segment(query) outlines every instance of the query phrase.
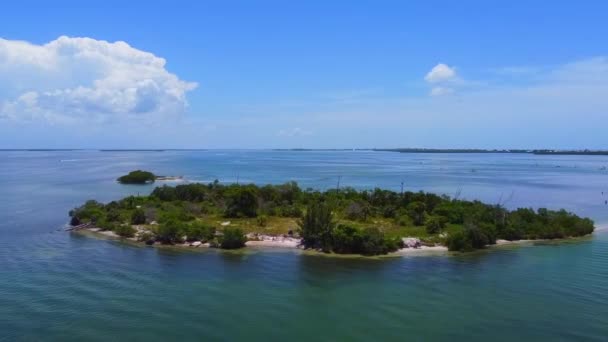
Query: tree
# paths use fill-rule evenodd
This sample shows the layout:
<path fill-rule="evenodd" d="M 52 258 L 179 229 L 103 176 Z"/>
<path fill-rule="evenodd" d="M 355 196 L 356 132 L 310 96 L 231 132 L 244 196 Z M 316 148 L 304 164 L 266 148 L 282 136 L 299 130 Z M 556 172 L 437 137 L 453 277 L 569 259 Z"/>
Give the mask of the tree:
<path fill-rule="evenodd" d="M 265 215 L 260 215 L 262 216 L 258 216 L 256 220 L 259 227 L 266 227 L 268 223 L 268 217 Z"/>
<path fill-rule="evenodd" d="M 110 209 L 106 211 L 108 212 L 107 213 L 106 217 L 109 222 L 117 222 L 121 221 L 121 215 L 119 210 L 117 209 Z"/>
<path fill-rule="evenodd" d="M 362 238 L 359 229 L 351 226 L 340 224 L 334 229 L 333 234 L 332 243 L 333 251 L 337 253 L 346 254 L 354 254 L 361 253 L 362 249 Z"/>
<path fill-rule="evenodd" d="M 464 231 L 459 231 L 449 235 L 446 242 L 449 251 L 459 251 L 464 252 L 473 250 L 471 242 L 467 237 Z"/>
<path fill-rule="evenodd" d="M 419 226 L 423 225 L 425 220 L 425 211 L 426 207 L 424 203 L 419 201 L 415 201 L 410 203 L 407 207 L 407 211 L 408 215 L 413 221 L 414 225 Z"/>
<path fill-rule="evenodd" d="M 164 185 L 160 187 L 157 187 L 152 191 L 151 196 L 157 198 L 162 201 L 173 201 L 177 199 L 177 194 L 176 189 L 177 188 L 166 185 Z"/>
<path fill-rule="evenodd" d="M 106 214 L 104 205 L 94 200 L 89 200 L 83 205 L 70 211 L 69 214 L 71 218 L 71 222 L 80 224 L 81 223 L 95 223 L 99 221 L 105 220 Z"/>
<path fill-rule="evenodd" d="M 371 214 L 371 207 L 367 201 L 355 201 L 357 202 L 352 202 L 346 207 L 345 212 L 346 217 L 351 220 L 355 220 L 366 221 Z"/>
<path fill-rule="evenodd" d="M 202 241 L 204 242 L 212 240 L 214 238 L 216 229 L 214 227 L 210 226 L 204 224 L 199 222 L 196 222 L 186 227 L 186 235 L 188 241 Z"/>
<path fill-rule="evenodd" d="M 225 213 L 225 217 L 253 217 L 257 216 L 258 201 L 257 200 L 257 187 L 252 185 L 244 186 L 237 186 L 230 187 L 226 194 L 227 206 Z"/>
<path fill-rule="evenodd" d="M 334 224 L 331 210 L 327 204 L 323 202 L 316 202 L 309 205 L 303 218 L 298 223 L 300 229 L 300 233 L 303 239 L 303 245 L 307 248 L 320 248 L 328 253 L 331 249 L 332 245 L 332 235 Z"/>
<path fill-rule="evenodd" d="M 81 224 L 81 223 L 80 219 L 76 216 L 75 215 L 71 217 L 70 221 L 70 225 L 72 226 L 76 226 Z"/>
<path fill-rule="evenodd" d="M 131 223 L 135 225 L 145 224 L 146 220 L 145 212 L 141 208 L 137 208 L 132 212 L 131 219 Z"/>
<path fill-rule="evenodd" d="M 246 238 L 240 228 L 225 228 L 222 235 L 220 239 L 220 248 L 225 249 L 236 249 L 241 248 L 245 246 Z"/>
<path fill-rule="evenodd" d="M 466 224 L 463 230 L 452 234 L 448 236 L 447 243 L 448 249 L 451 251 L 460 251 L 462 252 L 471 251 L 475 249 L 481 249 L 486 247 L 487 245 L 495 243 L 495 238 L 492 234 L 490 227 L 484 229 L 472 224 Z"/>
<path fill-rule="evenodd" d="M 375 227 L 367 227 L 362 232 L 362 236 L 361 249 L 360 253 L 366 255 L 377 255 L 389 253 L 390 249 L 388 245 L 383 233 L 379 229 Z"/>
<path fill-rule="evenodd" d="M 162 242 L 170 244 L 172 243 L 181 241 L 181 237 L 183 232 L 183 224 L 176 220 L 168 220 L 168 221 L 158 226 L 157 233 L 157 239 Z"/>
<path fill-rule="evenodd" d="M 439 233 L 443 230 L 445 226 L 446 220 L 444 217 L 438 216 L 432 216 L 426 221 L 425 226 L 426 224 L 426 230 L 428 234 L 435 234 Z"/>
<path fill-rule="evenodd" d="M 135 236 L 135 229 L 129 225 L 118 225 L 114 227 L 113 231 L 118 235 L 122 237 L 129 238 Z"/>

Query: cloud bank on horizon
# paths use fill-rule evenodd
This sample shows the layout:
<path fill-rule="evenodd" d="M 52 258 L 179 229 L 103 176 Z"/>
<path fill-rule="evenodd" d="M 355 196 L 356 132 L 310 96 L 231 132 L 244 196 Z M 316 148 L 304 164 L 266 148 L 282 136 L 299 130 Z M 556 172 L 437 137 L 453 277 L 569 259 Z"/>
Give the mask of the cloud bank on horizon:
<path fill-rule="evenodd" d="M 16 121 L 44 121 L 52 123 L 100 123 L 137 117 L 147 120 L 159 120 L 182 113 L 187 106 L 186 94 L 197 87 L 197 83 L 184 81 L 165 69 L 165 60 L 145 51 L 138 50 L 121 41 L 111 43 L 106 41 L 89 38 L 77 38 L 63 36 L 40 46 L 24 41 L 0 39 L 0 77 L 3 81 L 0 85 L 0 118 Z"/>

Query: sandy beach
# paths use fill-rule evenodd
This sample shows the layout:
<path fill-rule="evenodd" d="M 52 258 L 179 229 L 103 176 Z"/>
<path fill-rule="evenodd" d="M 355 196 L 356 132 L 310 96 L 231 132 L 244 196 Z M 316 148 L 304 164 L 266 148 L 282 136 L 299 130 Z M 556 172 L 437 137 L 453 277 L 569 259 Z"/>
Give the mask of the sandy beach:
<path fill-rule="evenodd" d="M 301 243 L 299 239 L 290 238 L 284 239 L 279 238 L 276 240 L 261 240 L 255 241 L 251 240 L 246 242 L 245 245 L 248 247 L 266 247 L 271 248 L 275 247 L 282 248 L 299 248 Z"/>
<path fill-rule="evenodd" d="M 414 255 L 428 255 L 445 254 L 448 252 L 448 248 L 445 246 L 421 246 L 417 248 L 403 248 L 390 254 L 397 255 L 409 256 Z"/>
<path fill-rule="evenodd" d="M 259 235 L 256 234 L 254 239 L 252 235 L 247 237 L 252 240 L 249 240 L 245 243 L 246 247 L 257 248 L 277 248 L 302 249 L 301 243 L 301 239 L 285 236 Z M 387 255 L 400 256 L 437 255 L 445 255 L 449 252 L 447 247 L 442 245 L 430 246 L 422 246 L 416 247 L 406 247 L 390 253 Z M 112 231 L 105 231 L 98 228 L 90 227 L 81 230 L 97 234 L 104 237 L 115 239 L 123 239 L 137 243 L 141 243 L 135 238 L 122 238 Z M 488 245 L 489 248 L 514 245 L 521 245 L 530 244 L 543 241 L 557 241 L 555 240 L 517 240 L 513 241 L 498 239 L 495 245 Z M 209 243 L 201 243 L 197 241 L 195 242 L 186 242 L 173 245 L 177 247 L 190 248 L 210 248 Z M 596 227 L 596 232 L 608 230 L 608 224 L 603 224 Z M 153 245 L 159 245 L 158 242 Z"/>
<path fill-rule="evenodd" d="M 499 239 L 495 241 L 497 242 L 496 243 L 495 246 L 507 245 L 522 244 L 530 243 L 534 242 L 545 241 L 541 239 L 535 240 L 513 240 L 515 241 Z"/>
<path fill-rule="evenodd" d="M 245 243 L 246 247 L 257 248 L 278 248 L 301 249 L 301 239 L 289 237 L 265 235 L 258 235 L 256 240 L 250 240 Z M 429 255 L 444 254 L 448 252 L 447 246 L 421 246 L 417 248 L 403 248 L 388 255 L 404 256 L 421 255 Z M 100 236 L 115 239 L 125 239 L 110 231 L 104 231 L 98 228 L 91 227 L 82 229 L 82 231 L 90 232 Z M 208 248 L 211 246 L 207 243 L 187 242 L 186 243 L 176 244 L 173 246 L 185 248 Z M 136 238 L 126 238 L 126 240 L 139 243 Z"/>

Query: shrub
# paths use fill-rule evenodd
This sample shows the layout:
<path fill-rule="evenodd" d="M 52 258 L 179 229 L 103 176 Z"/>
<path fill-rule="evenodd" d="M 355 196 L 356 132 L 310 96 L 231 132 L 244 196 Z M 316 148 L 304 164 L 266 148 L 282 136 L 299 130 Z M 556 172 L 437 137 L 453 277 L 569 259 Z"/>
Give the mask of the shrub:
<path fill-rule="evenodd" d="M 395 218 L 397 213 L 397 208 L 394 206 L 388 206 L 383 208 L 382 215 L 385 218 Z"/>
<path fill-rule="evenodd" d="M 121 221 L 121 214 L 119 210 L 117 209 L 111 209 L 107 211 L 107 213 L 106 217 L 109 222 L 117 222 Z"/>
<path fill-rule="evenodd" d="M 410 203 L 407 207 L 407 211 L 408 215 L 412 220 L 414 224 L 414 225 L 419 226 L 423 225 L 425 220 L 425 208 L 426 208 L 424 203 L 419 201 L 415 201 Z"/>
<path fill-rule="evenodd" d="M 131 218 L 131 224 L 137 225 L 144 224 L 145 224 L 146 220 L 146 218 L 144 210 L 140 208 L 136 208 L 132 213 Z"/>
<path fill-rule="evenodd" d="M 446 241 L 447 246 L 449 251 L 462 251 L 460 252 L 470 251 L 473 249 L 471 243 L 465 235 L 464 231 L 459 231 L 449 235 Z"/>
<path fill-rule="evenodd" d="M 361 253 L 362 247 L 362 238 L 359 229 L 355 228 L 351 226 L 341 224 L 336 227 L 333 232 L 332 245 L 334 252 L 344 254 L 352 254 Z"/>
<path fill-rule="evenodd" d="M 374 227 L 368 227 L 363 230 L 361 236 L 362 240 L 361 245 L 362 249 L 361 249 L 360 253 L 364 255 L 374 255 L 385 254 L 389 252 L 391 248 L 390 247 L 385 239 L 384 235 L 378 228 Z"/>
<path fill-rule="evenodd" d="M 405 215 L 400 215 L 395 218 L 396 223 L 400 226 L 405 227 L 413 225 L 413 221 L 412 220 L 409 216 Z"/>
<path fill-rule="evenodd" d="M 355 220 L 366 221 L 371 214 L 371 208 L 367 202 L 360 201 L 362 202 L 351 202 L 346 208 L 344 213 L 347 218 L 351 220 Z"/>
<path fill-rule="evenodd" d="M 436 234 L 441 232 L 445 227 L 446 220 L 444 217 L 438 216 L 432 216 L 427 220 L 425 224 L 426 226 L 426 230 L 428 234 Z"/>
<path fill-rule="evenodd" d="M 194 220 L 195 218 L 194 216 L 186 212 L 182 206 L 177 206 L 172 203 L 164 203 L 160 209 L 160 214 L 157 220 L 161 223 L 164 222 L 173 221 L 188 222 Z"/>
<path fill-rule="evenodd" d="M 112 222 L 108 222 L 105 218 L 103 218 L 96 221 L 95 225 L 98 229 L 99 228 L 104 231 L 113 231 L 117 226 L 116 224 Z"/>
<path fill-rule="evenodd" d="M 159 225 L 157 229 L 157 239 L 163 243 L 172 244 L 170 243 L 180 242 L 184 228 L 182 223 L 178 221 L 174 220 L 170 220 L 166 222 Z"/>
<path fill-rule="evenodd" d="M 241 248 L 245 246 L 246 238 L 241 229 L 239 228 L 225 228 L 222 235 L 220 239 L 220 248 L 225 249 L 236 249 Z"/>
<path fill-rule="evenodd" d="M 73 220 L 74 216 L 80 223 L 90 222 L 95 223 L 101 220 L 105 219 L 106 215 L 103 204 L 93 200 L 89 200 L 82 206 L 71 210 L 69 214 Z"/>
<path fill-rule="evenodd" d="M 268 222 L 268 217 L 265 215 L 260 215 L 262 216 L 258 216 L 256 220 L 259 227 L 266 227 Z"/>
<path fill-rule="evenodd" d="M 135 236 L 136 231 L 132 226 L 128 225 L 117 225 L 113 230 L 116 234 L 122 237 L 129 238 Z"/>
<path fill-rule="evenodd" d="M 446 217 L 448 222 L 456 224 L 460 224 L 464 223 L 464 214 L 465 210 L 462 204 L 462 202 L 458 201 L 453 201 L 447 200 L 442 203 L 438 204 L 433 211 L 434 214 L 438 216 Z"/>
<path fill-rule="evenodd" d="M 163 187 L 157 187 L 152 191 L 151 196 L 157 198 L 162 201 L 173 201 L 177 199 L 176 189 L 177 188 L 166 185 L 161 186 Z"/>
<path fill-rule="evenodd" d="M 70 225 L 72 226 L 76 226 L 81 224 L 81 222 L 79 218 L 77 217 L 79 216 L 72 216 L 70 220 Z"/>
<path fill-rule="evenodd" d="M 331 211 L 328 205 L 323 202 L 320 202 L 309 205 L 304 216 L 298 223 L 303 244 L 307 248 L 320 248 L 327 252 L 331 250 L 332 243 L 331 243 L 334 224 Z"/>
<path fill-rule="evenodd" d="M 257 216 L 257 210 L 258 206 L 257 197 L 257 187 L 252 185 L 244 186 L 237 186 L 230 187 L 226 193 L 227 207 L 225 213 L 225 217 L 253 217 Z"/>
<path fill-rule="evenodd" d="M 471 251 L 475 249 L 481 249 L 486 247 L 487 245 L 495 243 L 495 236 L 492 235 L 492 231 L 487 226 L 485 230 L 474 225 L 467 224 L 463 230 L 449 235 L 447 239 L 447 246 L 450 251 L 460 251 L 462 252 Z"/>
<path fill-rule="evenodd" d="M 277 209 L 279 213 L 280 216 L 285 217 L 289 217 L 298 218 L 302 217 L 302 210 L 296 205 L 282 205 Z"/>
<path fill-rule="evenodd" d="M 154 236 L 152 233 L 148 232 L 143 232 L 145 233 L 141 233 L 138 237 L 138 241 L 147 243 L 150 241 L 154 242 Z"/>
<path fill-rule="evenodd" d="M 216 229 L 214 227 L 203 224 L 198 222 L 190 225 L 186 227 L 186 235 L 188 241 L 201 241 L 206 242 L 214 238 Z"/>
<path fill-rule="evenodd" d="M 334 252 L 344 254 L 344 253 L 353 254 L 374 255 L 385 254 L 396 250 L 401 247 L 401 239 L 394 239 L 386 238 L 381 230 L 375 227 L 369 227 L 361 230 L 347 225 L 339 225 L 333 230 L 332 249 Z"/>

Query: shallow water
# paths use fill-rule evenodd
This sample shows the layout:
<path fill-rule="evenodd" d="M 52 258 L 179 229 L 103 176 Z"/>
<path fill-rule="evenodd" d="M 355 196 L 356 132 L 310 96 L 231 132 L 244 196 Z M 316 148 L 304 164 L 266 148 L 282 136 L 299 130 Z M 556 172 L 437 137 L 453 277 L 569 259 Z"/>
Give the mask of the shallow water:
<path fill-rule="evenodd" d="M 608 232 L 597 232 L 593 237 L 564 243 L 500 248 L 467 255 L 411 257 L 381 259 L 348 259 L 306 255 L 290 250 L 256 250 L 239 253 L 204 251 L 195 253 L 133 246 L 115 241 L 95 239 L 61 231 L 69 209 L 90 198 L 106 201 L 137 193 L 150 193 L 152 186 L 122 186 L 113 181 L 118 176 L 136 168 L 148 169 L 160 174 L 185 176 L 188 180 L 239 182 L 274 183 L 296 180 L 304 187 L 333 188 L 341 175 L 341 185 L 362 188 L 380 187 L 398 190 L 403 179 L 406 189 L 437 192 L 503 203 L 509 207 L 530 206 L 563 207 L 602 223 L 608 222 L 608 170 L 608 156 L 473 155 L 465 154 L 405 154 L 380 152 L 177 151 L 155 152 L 120 152 L 68 151 L 64 152 L 0 152 L 0 340 L 106 340 L 110 339 L 259 340 L 391 340 L 416 339 L 433 340 L 464 339 L 481 340 L 546 339 L 569 340 L 604 340 L 608 333 Z"/>

